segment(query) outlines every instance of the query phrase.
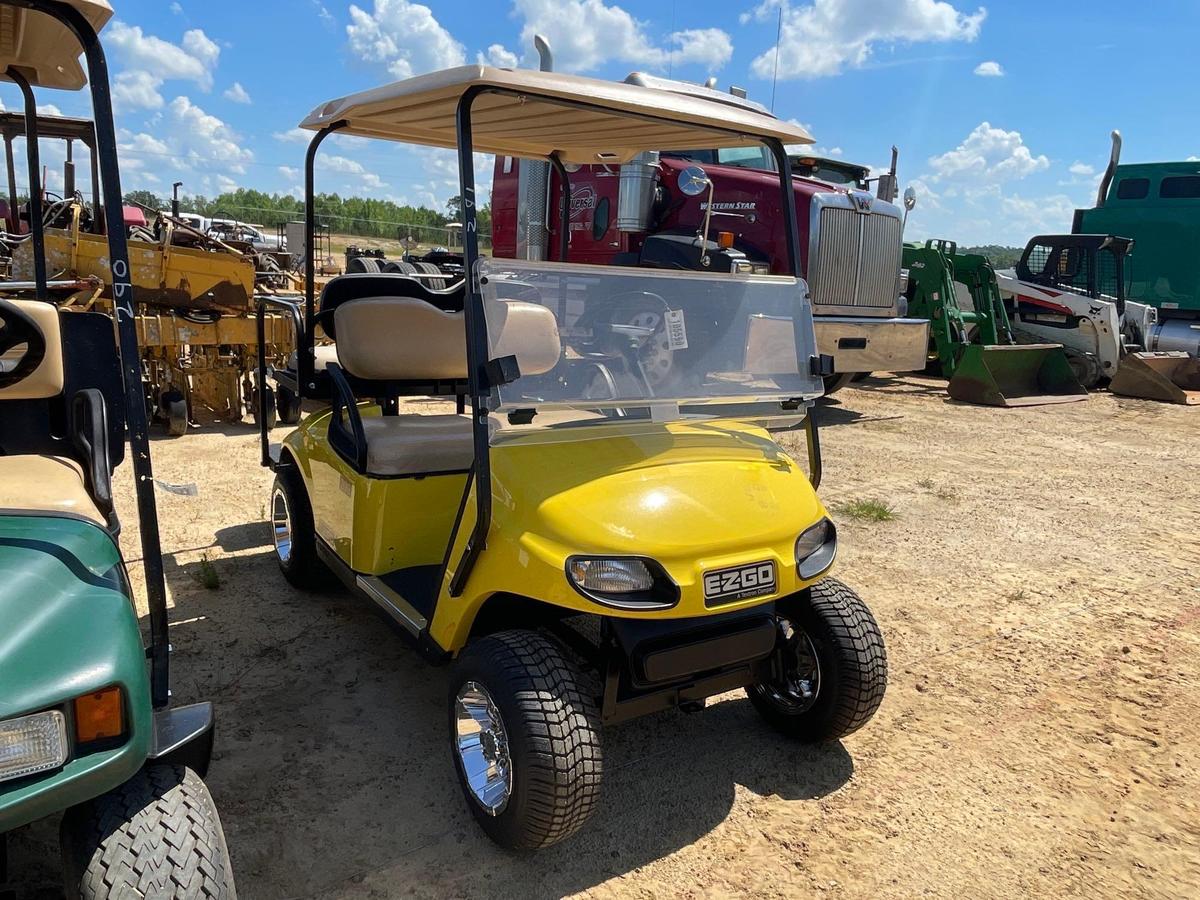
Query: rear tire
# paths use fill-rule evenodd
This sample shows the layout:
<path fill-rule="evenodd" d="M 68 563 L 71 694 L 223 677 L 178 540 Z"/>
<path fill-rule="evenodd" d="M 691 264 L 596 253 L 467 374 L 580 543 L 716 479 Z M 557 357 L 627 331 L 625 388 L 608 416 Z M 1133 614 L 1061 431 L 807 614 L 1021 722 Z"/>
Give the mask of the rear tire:
<path fill-rule="evenodd" d="M 887 682 L 887 660 L 882 635 L 868 607 L 850 587 L 828 577 L 803 592 L 776 604 L 782 636 L 789 643 L 781 651 L 790 679 L 757 683 L 746 689 L 750 699 L 761 716 L 777 731 L 806 742 L 834 741 L 857 730 L 870 720 L 882 702 Z"/>
<path fill-rule="evenodd" d="M 559 643 L 540 633 L 512 630 L 487 636 L 468 646 L 459 659 L 449 685 L 449 717 L 452 757 L 467 803 L 475 819 L 494 842 L 509 849 L 539 849 L 558 843 L 580 829 L 592 814 L 599 796 L 602 770 L 602 753 L 599 716 L 588 679 Z M 480 728 L 473 748 L 460 746 L 471 743 L 472 729 L 482 720 L 467 715 L 471 709 L 497 723 L 493 730 Z M 488 778 L 487 772 L 508 773 L 508 787 L 495 783 L 500 774 Z M 475 787 L 463 766 L 473 764 Z M 460 738 L 460 721 L 464 723 L 465 735 Z M 477 712 L 482 706 L 496 715 Z"/>
<path fill-rule="evenodd" d="M 290 584 L 303 591 L 313 591 L 328 587 L 334 580 L 332 573 L 317 554 L 315 529 L 311 506 L 301 474 L 294 465 L 281 465 L 276 471 L 269 507 L 275 555 L 281 571 Z"/>
<path fill-rule="evenodd" d="M 298 424 L 301 417 L 302 408 L 300 399 L 288 386 L 279 385 L 276 390 L 276 404 L 278 420 L 281 424 L 290 425 Z"/>
<path fill-rule="evenodd" d="M 61 827 L 66 894 L 71 898 L 98 900 L 138 897 L 236 900 L 236 891 L 226 843 L 219 817 L 207 787 L 196 773 L 184 767 L 157 764 L 144 768 L 121 787 L 66 812 Z"/>
<path fill-rule="evenodd" d="M 269 385 L 260 389 L 266 391 L 266 406 L 267 426 L 268 430 L 275 428 L 278 423 L 277 398 L 274 390 Z M 260 388 L 255 388 L 251 398 L 253 420 L 256 426 L 261 427 L 261 412 L 259 392 Z"/>
<path fill-rule="evenodd" d="M 189 426 L 186 400 L 181 398 L 176 400 L 166 400 L 163 404 L 163 409 L 166 419 L 168 435 L 175 437 L 185 435 Z"/>

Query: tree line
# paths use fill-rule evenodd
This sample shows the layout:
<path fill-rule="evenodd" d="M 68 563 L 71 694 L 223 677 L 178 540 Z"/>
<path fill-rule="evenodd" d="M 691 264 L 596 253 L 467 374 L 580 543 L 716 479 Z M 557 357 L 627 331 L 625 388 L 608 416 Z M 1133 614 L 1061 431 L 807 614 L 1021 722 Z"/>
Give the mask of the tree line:
<path fill-rule="evenodd" d="M 327 225 L 332 232 L 373 238 L 396 239 L 411 236 L 418 240 L 442 242 L 447 223 L 458 221 L 460 201 L 457 196 L 448 200 L 444 212 L 421 206 L 400 205 L 391 201 L 359 197 L 343 197 L 334 192 L 314 196 L 315 220 L 321 225 Z M 270 194 L 252 189 L 241 188 L 210 199 L 201 195 L 190 195 L 180 199 L 180 210 L 210 218 L 228 218 L 262 225 L 270 231 L 287 222 L 302 221 L 304 213 L 303 201 L 288 194 Z M 170 210 L 171 201 L 146 190 L 128 191 L 124 200 L 159 210 Z M 480 236 L 491 235 L 490 201 L 477 214 Z"/>

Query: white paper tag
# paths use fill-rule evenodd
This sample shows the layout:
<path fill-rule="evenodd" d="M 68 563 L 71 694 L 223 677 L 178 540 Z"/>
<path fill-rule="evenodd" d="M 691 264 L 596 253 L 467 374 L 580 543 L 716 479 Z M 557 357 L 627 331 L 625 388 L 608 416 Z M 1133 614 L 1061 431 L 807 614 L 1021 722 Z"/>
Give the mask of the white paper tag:
<path fill-rule="evenodd" d="M 160 490 L 182 496 L 198 496 L 198 488 L 195 483 L 179 484 L 169 483 L 158 479 L 154 479 L 154 483 Z"/>
<path fill-rule="evenodd" d="M 683 350 L 688 348 L 688 344 L 683 310 L 668 310 L 665 315 L 665 319 L 669 348 L 673 350 Z"/>

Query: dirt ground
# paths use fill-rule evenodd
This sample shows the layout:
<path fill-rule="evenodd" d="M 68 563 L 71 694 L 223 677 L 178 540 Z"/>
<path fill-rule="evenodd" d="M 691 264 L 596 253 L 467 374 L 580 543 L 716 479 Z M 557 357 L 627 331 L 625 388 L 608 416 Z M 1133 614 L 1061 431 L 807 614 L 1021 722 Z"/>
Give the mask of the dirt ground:
<path fill-rule="evenodd" d="M 1200 887 L 1200 410 L 1094 395 L 1089 402 L 1012 411 L 950 404 L 937 381 L 906 378 L 864 381 L 822 408 L 826 504 L 874 498 L 894 507 L 893 521 L 865 522 L 840 517 L 840 576 L 860 589 L 881 622 L 892 667 L 888 694 L 874 722 L 839 745 L 797 746 L 765 729 L 742 693 L 721 696 L 699 714 L 667 713 L 608 731 L 603 805 L 587 828 L 567 843 L 533 856 L 500 852 L 475 827 L 454 779 L 446 738 L 445 670 L 428 667 L 363 604 L 345 594 L 304 595 L 290 589 L 274 567 L 265 520 L 269 474 L 256 466 L 255 438 L 248 426 L 211 427 L 177 440 L 156 440 L 155 474 L 169 483 L 197 483 L 199 497 L 158 494 L 172 611 L 174 694 L 179 703 L 210 698 L 218 709 L 217 753 L 208 781 L 219 805 L 243 898 L 454 896 L 753 896 L 932 897 L 1042 895 L 1196 897 Z M 20 830 L 11 843 L 13 876 L 32 885 L 30 896 L 50 896 L 57 879 L 56 822 Z M 127 556 L 140 556 L 127 464 L 119 497 Z M 221 580 L 215 591 L 198 581 L 205 556 Z"/>

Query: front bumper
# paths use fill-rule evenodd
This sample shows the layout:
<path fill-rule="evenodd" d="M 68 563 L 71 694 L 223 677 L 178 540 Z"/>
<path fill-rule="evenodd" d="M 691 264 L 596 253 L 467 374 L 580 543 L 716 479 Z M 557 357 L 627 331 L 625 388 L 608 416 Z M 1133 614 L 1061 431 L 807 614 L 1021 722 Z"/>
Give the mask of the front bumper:
<path fill-rule="evenodd" d="M 929 320 L 908 318 L 876 318 L 845 316 L 818 316 L 813 317 L 819 353 L 833 356 L 835 373 L 903 372 L 923 370 L 927 364 Z"/>

